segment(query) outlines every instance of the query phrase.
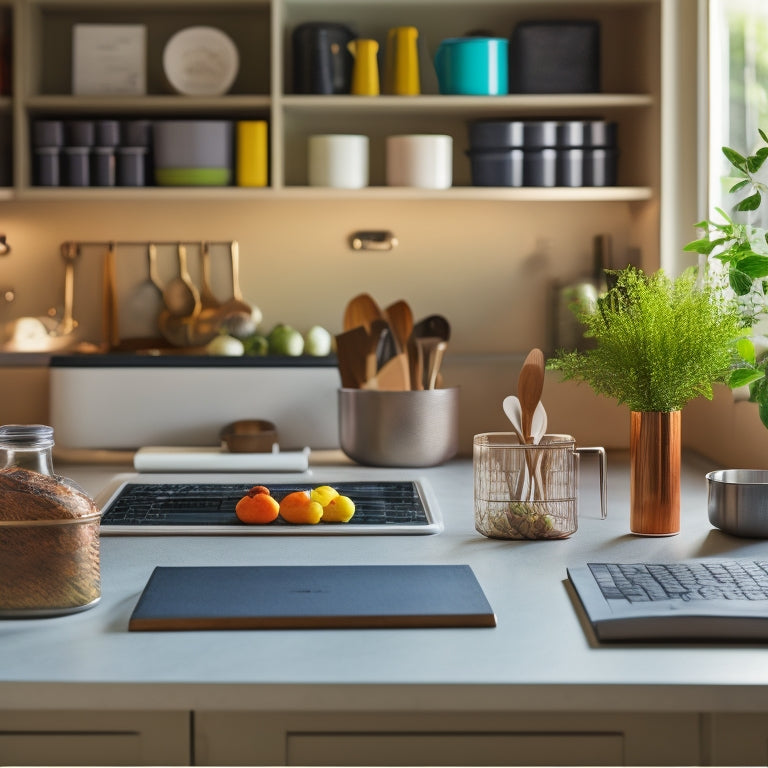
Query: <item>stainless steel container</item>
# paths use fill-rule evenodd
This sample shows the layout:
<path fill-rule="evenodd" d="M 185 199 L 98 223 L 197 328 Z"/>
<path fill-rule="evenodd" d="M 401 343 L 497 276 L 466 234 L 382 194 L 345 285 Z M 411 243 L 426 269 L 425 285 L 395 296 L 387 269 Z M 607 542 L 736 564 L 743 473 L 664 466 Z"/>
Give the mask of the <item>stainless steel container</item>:
<path fill-rule="evenodd" d="M 737 536 L 756 538 L 768 538 L 768 470 L 728 469 L 710 472 L 706 475 L 708 491 L 708 516 L 712 525 L 726 532 Z"/>
<path fill-rule="evenodd" d="M 339 432 L 341 448 L 348 457 L 359 463 L 373 466 L 422 467 L 438 465 L 453 457 L 458 449 L 459 388 L 434 389 L 415 391 L 391 391 L 344 388 L 339 390 Z"/>

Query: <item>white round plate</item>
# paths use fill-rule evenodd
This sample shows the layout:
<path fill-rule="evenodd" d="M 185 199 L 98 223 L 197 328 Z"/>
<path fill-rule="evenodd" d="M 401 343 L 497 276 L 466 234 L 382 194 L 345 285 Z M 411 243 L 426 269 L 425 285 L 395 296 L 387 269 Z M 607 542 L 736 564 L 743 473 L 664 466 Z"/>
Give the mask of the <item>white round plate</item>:
<path fill-rule="evenodd" d="M 237 48 L 231 39 L 219 29 L 205 26 L 195 26 L 183 29 L 173 35 L 164 48 L 163 57 L 163 67 L 170 84 L 178 93 L 193 96 L 218 96 L 226 93 L 234 81 L 239 69 L 239 56 Z"/>

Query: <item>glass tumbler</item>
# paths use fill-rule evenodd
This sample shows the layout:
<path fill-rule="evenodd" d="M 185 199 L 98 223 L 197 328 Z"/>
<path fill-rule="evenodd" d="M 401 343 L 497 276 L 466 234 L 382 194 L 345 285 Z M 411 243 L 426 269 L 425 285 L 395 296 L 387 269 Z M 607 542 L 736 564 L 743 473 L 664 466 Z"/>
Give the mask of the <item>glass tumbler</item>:
<path fill-rule="evenodd" d="M 579 457 L 583 453 L 596 453 L 599 459 L 601 510 L 602 518 L 606 517 L 606 457 L 603 447 L 577 448 L 573 436 L 558 434 L 544 435 L 538 444 L 522 444 L 515 433 L 486 433 L 475 435 L 473 445 L 475 529 L 487 537 L 513 539 L 560 539 L 572 535 L 578 528 Z"/>

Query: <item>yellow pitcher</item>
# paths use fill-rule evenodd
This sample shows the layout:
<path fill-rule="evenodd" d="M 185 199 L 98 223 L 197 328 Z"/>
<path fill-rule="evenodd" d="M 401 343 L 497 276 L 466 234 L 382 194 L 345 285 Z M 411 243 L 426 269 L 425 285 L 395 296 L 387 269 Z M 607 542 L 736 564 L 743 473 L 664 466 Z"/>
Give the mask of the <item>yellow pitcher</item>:
<path fill-rule="evenodd" d="M 388 33 L 385 66 L 385 93 L 399 95 L 420 95 L 420 84 L 417 42 L 418 38 L 418 31 L 416 27 L 410 26 L 402 26 L 390 29 Z"/>
<path fill-rule="evenodd" d="M 351 93 L 355 95 L 378 95 L 380 91 L 377 55 L 379 46 L 377 41 L 370 39 L 357 39 L 348 43 L 348 48 L 355 60 L 352 74 Z"/>

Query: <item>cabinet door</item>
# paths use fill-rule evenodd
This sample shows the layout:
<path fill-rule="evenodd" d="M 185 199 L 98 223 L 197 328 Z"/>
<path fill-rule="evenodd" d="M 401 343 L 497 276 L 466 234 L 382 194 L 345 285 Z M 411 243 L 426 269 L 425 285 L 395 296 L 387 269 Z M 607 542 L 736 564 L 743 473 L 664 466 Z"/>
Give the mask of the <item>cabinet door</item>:
<path fill-rule="evenodd" d="M 5 712 L 0 715 L 0 764 L 25 766 L 48 765 L 135 765 L 189 765 L 191 760 L 190 747 L 190 716 L 188 712 L 81 712 L 31 713 Z"/>
<path fill-rule="evenodd" d="M 321 713 L 195 712 L 195 763 L 201 765 L 508 765 L 688 765 L 700 763 L 698 714 L 593 713 L 579 714 L 560 712 L 529 714 L 512 711 L 501 713 L 444 713 L 424 712 L 382 713 Z"/>
<path fill-rule="evenodd" d="M 419 733 L 313 734 L 291 733 L 287 735 L 287 765 L 443 765 L 447 766 L 456 765 L 619 765 L 623 763 L 624 739 L 622 733 L 517 733 L 429 734 Z"/>
<path fill-rule="evenodd" d="M 705 765 L 768 765 L 768 716 L 760 714 L 732 713 L 716 713 L 703 717 L 703 740 L 705 752 Z"/>

